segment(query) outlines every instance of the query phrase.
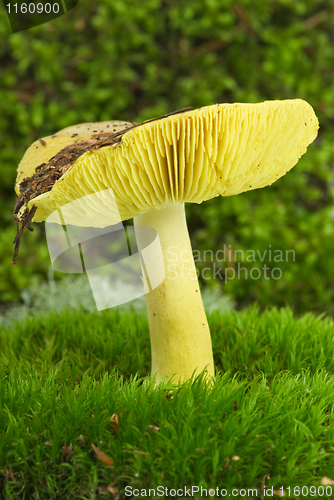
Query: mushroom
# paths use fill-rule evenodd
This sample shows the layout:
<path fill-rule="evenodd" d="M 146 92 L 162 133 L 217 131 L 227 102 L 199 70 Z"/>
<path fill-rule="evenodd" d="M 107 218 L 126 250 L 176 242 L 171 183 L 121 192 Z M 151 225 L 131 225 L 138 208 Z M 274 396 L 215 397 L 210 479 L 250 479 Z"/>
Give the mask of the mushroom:
<path fill-rule="evenodd" d="M 139 233 L 140 226 L 157 230 L 161 246 L 166 276 L 162 283 L 147 293 L 146 298 L 152 357 L 152 374 L 159 380 L 173 377 L 181 381 L 187 380 L 195 373 L 206 372 L 208 379 L 215 376 L 210 332 L 201 297 L 185 216 L 184 202 L 198 204 L 217 196 L 229 196 L 270 185 L 292 168 L 317 135 L 318 121 L 311 106 L 301 99 L 269 101 L 256 104 L 219 104 L 179 113 L 146 122 L 138 126 L 118 122 L 119 132 L 112 136 L 105 133 L 109 122 L 95 125 L 96 129 L 83 125 L 66 129 L 33 144 L 27 151 L 19 167 L 16 189 L 19 196 L 14 217 L 23 221 L 22 232 L 25 220 L 42 221 L 66 203 L 105 189 L 112 189 L 121 219 L 133 218 L 139 250 L 147 245 L 145 232 Z M 39 184 L 36 175 L 44 168 L 59 171 L 58 180 L 28 199 L 25 190 Z M 58 142 L 54 149 L 47 150 L 57 138 Z M 154 251 L 149 258 L 154 262 Z M 39 154 L 36 159 L 34 147 Z"/>

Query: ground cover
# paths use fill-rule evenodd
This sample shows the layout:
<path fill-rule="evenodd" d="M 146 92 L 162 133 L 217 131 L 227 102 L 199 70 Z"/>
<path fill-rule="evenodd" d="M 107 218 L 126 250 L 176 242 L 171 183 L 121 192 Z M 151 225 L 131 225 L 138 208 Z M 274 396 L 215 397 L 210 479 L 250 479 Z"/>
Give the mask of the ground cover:
<path fill-rule="evenodd" d="M 320 486 L 326 476 L 333 479 L 334 463 L 334 393 L 333 320 L 308 314 L 296 319 L 289 308 L 260 311 L 257 305 L 239 312 L 230 308 L 214 309 L 209 314 L 217 379 L 212 388 L 205 388 L 198 378 L 177 388 L 167 384 L 157 387 L 147 378 L 150 368 L 150 347 L 145 309 L 127 308 L 96 313 L 81 308 L 40 313 L 1 326 L 0 341 L 0 499 L 55 499 L 128 498 L 161 492 L 157 487 L 183 489 L 185 499 L 192 485 L 205 488 L 219 498 L 223 489 L 231 496 L 233 488 L 245 488 L 234 494 L 235 498 L 263 498 L 263 484 L 276 491 L 282 486 L 288 498 L 297 498 L 295 487 L 306 487 L 302 498 L 330 498 L 330 486 Z M 163 498 L 172 498 L 173 492 L 163 490 Z"/>

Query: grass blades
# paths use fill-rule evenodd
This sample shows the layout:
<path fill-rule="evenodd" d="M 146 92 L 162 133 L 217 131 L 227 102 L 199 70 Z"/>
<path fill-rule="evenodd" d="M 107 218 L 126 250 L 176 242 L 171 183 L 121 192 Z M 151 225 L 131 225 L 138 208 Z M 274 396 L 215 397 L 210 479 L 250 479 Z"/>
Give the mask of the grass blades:
<path fill-rule="evenodd" d="M 334 324 L 332 319 L 316 317 L 310 314 L 295 320 L 290 309 L 273 309 L 261 313 L 256 306 L 238 313 L 234 311 L 214 312 L 209 316 L 217 374 L 217 381 L 211 388 L 204 385 L 198 377 L 181 386 L 159 385 L 147 377 L 150 369 L 150 347 L 145 313 L 132 310 L 110 310 L 99 313 L 69 311 L 33 316 L 10 327 L 2 327 L 0 338 L 0 499 L 77 499 L 130 498 L 125 492 L 153 488 L 182 488 L 196 485 L 208 489 L 225 488 L 229 494 L 233 488 L 254 488 L 258 492 L 240 497 L 261 499 L 263 482 L 276 490 L 283 486 L 288 498 L 289 486 L 319 486 L 322 476 L 334 478 L 334 358 Z M 94 451 L 92 444 L 113 461 L 114 465 L 105 465 Z M 310 494 L 302 498 L 318 498 Z"/>

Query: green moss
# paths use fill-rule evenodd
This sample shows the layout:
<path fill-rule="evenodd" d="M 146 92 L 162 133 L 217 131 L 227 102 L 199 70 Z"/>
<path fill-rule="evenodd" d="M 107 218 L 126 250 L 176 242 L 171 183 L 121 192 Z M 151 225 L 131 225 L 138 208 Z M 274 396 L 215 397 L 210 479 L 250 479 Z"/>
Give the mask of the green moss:
<path fill-rule="evenodd" d="M 263 476 L 268 475 L 267 484 L 275 489 L 299 486 L 318 487 L 323 476 L 333 477 L 334 397 L 333 320 L 316 317 L 311 314 L 295 319 L 290 309 L 266 311 L 262 315 L 255 306 L 242 312 L 216 310 L 209 317 L 218 379 L 210 391 L 198 378 L 178 387 L 163 385 L 158 388 L 147 377 L 150 367 L 150 352 L 146 312 L 119 310 L 91 313 L 80 311 L 66 311 L 30 317 L 12 327 L 3 327 L 0 337 L 0 488 L 4 499 L 38 498 L 47 499 L 110 497 L 107 487 L 114 484 L 125 499 L 125 486 L 136 488 L 183 488 L 197 485 L 210 488 L 256 488 L 260 499 Z M 92 443 L 116 462 L 112 467 L 105 466 L 93 452 Z M 110 418 L 116 412 L 119 416 L 119 429 L 113 433 Z M 73 446 L 67 455 L 63 446 Z"/>

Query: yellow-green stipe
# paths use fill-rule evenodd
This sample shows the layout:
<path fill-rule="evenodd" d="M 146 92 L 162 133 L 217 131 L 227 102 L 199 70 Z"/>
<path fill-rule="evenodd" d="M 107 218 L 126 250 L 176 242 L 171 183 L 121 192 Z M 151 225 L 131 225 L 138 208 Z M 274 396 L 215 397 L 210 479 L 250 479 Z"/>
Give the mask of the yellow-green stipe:
<path fill-rule="evenodd" d="M 158 379 L 167 379 L 175 375 L 175 381 L 189 379 L 194 372 L 199 373 L 206 369 L 209 376 L 214 376 L 214 367 L 211 340 L 209 328 L 201 297 L 185 216 L 184 204 L 172 203 L 159 210 L 155 209 L 134 218 L 134 226 L 147 226 L 155 229 L 159 236 L 165 267 L 165 279 L 159 286 L 146 294 L 147 311 L 149 324 L 152 355 L 152 374 Z M 137 240 L 139 248 L 145 244 L 137 234 Z"/>

